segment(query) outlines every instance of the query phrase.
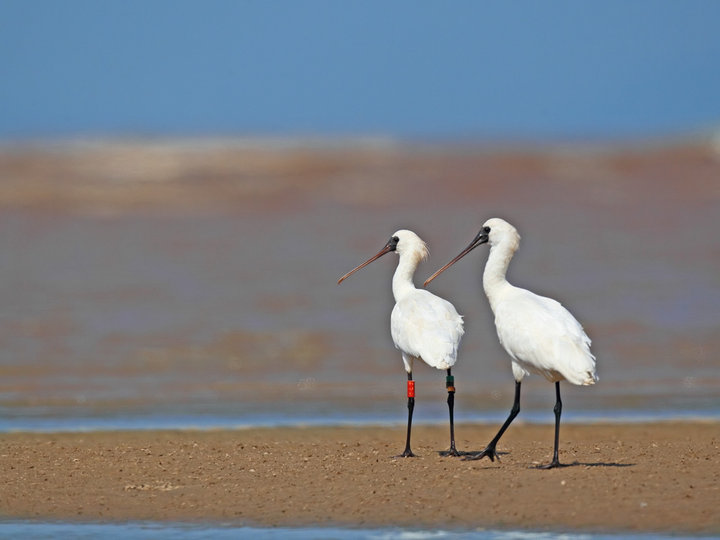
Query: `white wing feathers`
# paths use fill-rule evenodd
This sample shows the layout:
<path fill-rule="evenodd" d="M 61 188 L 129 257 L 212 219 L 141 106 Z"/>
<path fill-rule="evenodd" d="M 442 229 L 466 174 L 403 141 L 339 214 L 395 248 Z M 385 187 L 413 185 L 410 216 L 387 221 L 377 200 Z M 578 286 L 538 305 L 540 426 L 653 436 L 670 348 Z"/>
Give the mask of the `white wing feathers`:
<path fill-rule="evenodd" d="M 552 382 L 564 379 L 573 384 L 580 385 L 594 384 L 596 380 L 595 358 L 590 351 L 591 342 L 578 321 L 560 303 L 553 299 L 539 296 L 525 289 L 516 288 L 495 307 L 496 326 L 500 342 L 513 359 L 525 370 L 543 375 Z"/>
<path fill-rule="evenodd" d="M 396 303 L 391 315 L 391 334 L 396 347 L 410 355 L 420 358 L 429 365 L 438 369 L 447 369 L 455 364 L 460 340 L 464 332 L 462 318 L 451 303 L 424 290 L 416 290 Z"/>

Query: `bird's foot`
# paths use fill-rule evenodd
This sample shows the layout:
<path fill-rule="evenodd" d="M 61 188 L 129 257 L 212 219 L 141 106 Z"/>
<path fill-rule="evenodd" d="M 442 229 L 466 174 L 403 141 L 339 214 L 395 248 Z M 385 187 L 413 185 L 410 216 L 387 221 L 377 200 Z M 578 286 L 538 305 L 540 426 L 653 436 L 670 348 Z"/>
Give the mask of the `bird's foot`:
<path fill-rule="evenodd" d="M 467 452 L 458 451 L 453 445 L 449 450 L 441 451 L 438 452 L 440 456 L 447 457 L 457 457 L 469 455 L 469 453 Z"/>
<path fill-rule="evenodd" d="M 393 457 L 397 458 L 416 457 L 417 457 L 411 450 L 408 446 L 402 454 Z"/>
<path fill-rule="evenodd" d="M 548 469 L 565 467 L 566 465 L 560 463 L 558 459 L 554 458 L 549 464 L 541 465 L 536 466 L 535 468 L 543 470 L 547 470 Z"/>
<path fill-rule="evenodd" d="M 467 453 L 463 459 L 463 461 L 475 460 L 479 460 L 487 456 L 493 463 L 497 459 L 500 463 L 500 458 L 496 451 L 494 446 L 488 446 L 483 451 L 475 453 Z"/>

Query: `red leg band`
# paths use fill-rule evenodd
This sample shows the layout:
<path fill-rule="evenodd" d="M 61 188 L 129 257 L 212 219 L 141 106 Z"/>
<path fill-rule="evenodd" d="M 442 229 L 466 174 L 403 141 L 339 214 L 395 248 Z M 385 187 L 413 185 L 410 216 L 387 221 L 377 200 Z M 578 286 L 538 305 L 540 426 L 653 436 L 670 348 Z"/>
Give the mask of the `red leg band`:
<path fill-rule="evenodd" d="M 410 398 L 414 398 L 415 396 L 415 381 L 410 380 L 408 381 L 407 382 L 407 397 Z"/>

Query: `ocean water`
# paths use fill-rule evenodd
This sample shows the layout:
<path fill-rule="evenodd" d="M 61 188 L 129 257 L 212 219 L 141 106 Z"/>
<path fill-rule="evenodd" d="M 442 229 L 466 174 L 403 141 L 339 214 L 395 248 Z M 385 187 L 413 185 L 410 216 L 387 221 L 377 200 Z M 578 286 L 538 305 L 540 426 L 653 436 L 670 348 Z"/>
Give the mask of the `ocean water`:
<path fill-rule="evenodd" d="M 216 524 L 211 525 L 143 522 L 117 524 L 99 523 L 64 523 L 60 522 L 0 521 L 0 536 L 7 538 L 25 538 L 33 540 L 64 538 L 84 539 L 105 538 L 136 538 L 152 540 L 162 540 L 181 537 L 189 540 L 250 538 L 264 540 L 286 539 L 295 540 L 305 539 L 324 540 L 530 540 L 611 540 L 622 538 L 633 540 L 676 538 L 699 538 L 690 536 L 647 534 L 616 534 L 521 531 L 482 530 L 412 529 L 391 528 L 371 529 L 361 529 L 326 527 L 289 528 L 285 527 L 265 528 Z"/>

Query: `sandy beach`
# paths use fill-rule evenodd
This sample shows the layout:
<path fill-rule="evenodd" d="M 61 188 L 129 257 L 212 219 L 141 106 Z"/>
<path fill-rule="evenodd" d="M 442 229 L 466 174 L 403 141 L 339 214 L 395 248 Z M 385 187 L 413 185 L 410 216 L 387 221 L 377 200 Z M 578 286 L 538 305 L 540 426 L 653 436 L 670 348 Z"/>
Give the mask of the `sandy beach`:
<path fill-rule="evenodd" d="M 703 533 L 720 533 L 720 468 L 716 462 L 720 447 L 720 427 L 716 422 L 568 425 L 561 432 L 561 460 L 569 466 L 545 472 L 532 467 L 551 458 L 552 426 L 517 423 L 510 428 L 500 445 L 502 463 L 439 457 L 448 440 L 445 426 L 417 426 L 414 433 L 415 459 L 393 458 L 403 447 L 403 427 L 262 428 L 228 431 L 151 431 L 38 434 L 12 433 L 2 435 L 0 499 L 3 517 L 51 520 L 112 521 L 137 520 L 227 522 L 266 526 L 337 525 L 355 527 L 381 526 L 609 531 L 641 531 Z M 495 432 L 496 425 L 458 426 L 458 448 L 478 451 Z"/>

